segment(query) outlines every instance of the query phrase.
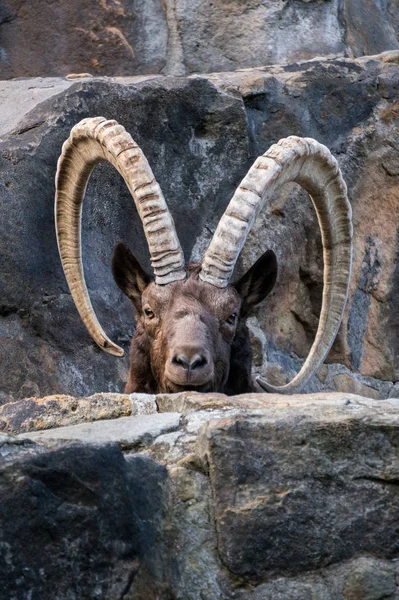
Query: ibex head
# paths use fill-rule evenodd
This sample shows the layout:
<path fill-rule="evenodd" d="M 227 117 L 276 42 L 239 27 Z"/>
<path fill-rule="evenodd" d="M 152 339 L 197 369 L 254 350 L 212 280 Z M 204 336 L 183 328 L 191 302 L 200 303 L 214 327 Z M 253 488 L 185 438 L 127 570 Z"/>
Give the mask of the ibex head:
<path fill-rule="evenodd" d="M 241 393 L 252 389 L 251 372 L 251 351 L 245 318 L 251 308 L 263 299 L 272 289 L 276 279 L 277 269 L 276 257 L 272 251 L 267 251 L 236 284 L 222 288 L 200 281 L 201 265 L 189 265 L 187 278 L 164 286 L 157 285 L 142 269 L 130 251 L 122 244 L 118 244 L 113 255 L 113 271 L 116 282 L 134 304 L 137 326 L 131 349 L 131 367 L 127 391 L 139 390 L 171 392 L 193 389 L 200 391 L 223 391 L 227 393 Z"/>
<path fill-rule="evenodd" d="M 262 389 L 283 393 L 299 392 L 324 360 L 337 334 L 347 297 L 351 266 L 352 240 L 351 209 L 347 198 L 346 187 L 336 161 L 326 147 L 309 138 L 291 137 L 281 140 L 257 159 L 236 191 L 221 220 L 200 265 L 186 267 L 173 222 L 160 188 L 141 150 L 122 126 L 115 122 L 99 117 L 83 120 L 73 128 L 59 159 L 56 181 L 56 227 L 61 260 L 70 289 L 82 319 L 93 338 L 102 349 L 119 357 L 124 352 L 106 336 L 95 316 L 84 280 L 81 256 L 81 208 L 88 179 L 96 163 L 106 159 L 119 171 L 128 186 L 143 224 L 155 277 L 154 281 L 145 273 L 129 250 L 120 243 L 116 248 L 113 259 L 113 271 L 117 284 L 132 301 L 136 312 L 137 328 L 132 342 L 130 375 L 126 391 L 178 391 L 184 389 L 241 393 L 253 389 L 250 378 L 251 356 L 245 318 L 249 310 L 270 292 L 276 280 L 277 268 L 275 254 L 270 251 L 264 254 L 240 281 L 232 285 L 230 281 L 239 254 L 257 214 L 282 184 L 295 181 L 309 192 L 316 210 L 321 231 L 324 251 L 324 293 L 318 331 L 309 355 L 298 375 L 286 386 L 276 387 L 259 378 Z"/>

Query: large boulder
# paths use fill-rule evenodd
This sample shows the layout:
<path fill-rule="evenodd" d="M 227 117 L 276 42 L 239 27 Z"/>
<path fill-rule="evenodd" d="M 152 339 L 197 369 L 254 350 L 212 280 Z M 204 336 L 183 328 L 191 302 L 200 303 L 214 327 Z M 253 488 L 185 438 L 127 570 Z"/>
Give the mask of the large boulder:
<path fill-rule="evenodd" d="M 59 76 L 80 72 L 111 76 L 150 73 L 182 74 L 226 70 L 299 60 L 329 55 L 362 56 L 398 48 L 399 14 L 396 0 L 251 0 L 110 0 L 99 2 L 88 0 L 83 4 L 77 0 L 48 2 L 44 0 L 7 0 L 0 6 L 0 78 L 31 76 Z"/>
<path fill-rule="evenodd" d="M 0 578 L 2 598 L 44 600 L 122 598 L 129 600 L 201 600 L 205 598 L 225 600 L 395 600 L 398 596 L 398 527 L 399 515 L 398 480 L 399 400 L 376 401 L 349 394 L 321 394 L 287 397 L 270 394 L 246 395 L 231 398 L 218 394 L 186 394 L 146 397 L 154 406 L 153 413 L 88 423 L 84 414 L 78 424 L 69 398 L 58 402 L 59 420 L 71 415 L 76 425 L 26 432 L 24 423 L 11 434 L 0 433 Z M 138 412 L 144 398 L 132 395 L 131 402 Z M 19 414 L 20 403 L 8 405 L 8 414 Z"/>
<path fill-rule="evenodd" d="M 110 444 L 97 447 L 73 443 L 47 452 L 43 446 L 23 442 L 18 444 L 0 435 L 0 552 L 2 567 L 0 574 L 1 597 L 5 599 L 96 598 L 120 598 L 121 591 L 129 587 L 137 572 L 141 552 L 139 540 L 139 522 L 127 490 L 125 461 L 117 446 Z"/>
<path fill-rule="evenodd" d="M 187 259 L 198 260 L 231 196 L 254 159 L 278 139 L 292 134 L 312 137 L 327 145 L 338 159 L 348 186 L 355 226 L 354 262 L 349 301 L 340 335 L 329 356 L 329 362 L 309 384 L 307 390 L 345 390 L 377 398 L 396 394 L 395 382 L 399 379 L 398 255 L 399 185 L 398 125 L 399 53 L 390 52 L 373 58 L 320 60 L 188 78 L 148 77 L 70 81 L 63 79 L 29 79 L 1 83 L 2 111 L 0 154 L 0 209 L 4 226 L 0 242 L 0 302 L 1 372 L 0 391 L 2 401 L 57 393 L 81 395 L 122 391 L 129 362 L 104 354 L 92 343 L 75 310 L 60 265 L 54 231 L 53 203 L 56 162 L 62 145 L 73 125 L 86 116 L 102 115 L 120 121 L 143 148 L 169 203 Z M 250 321 L 256 369 L 278 384 L 294 374 L 308 352 L 317 328 L 322 288 L 322 261 L 321 242 L 313 207 L 306 195 L 288 185 L 257 221 L 236 268 L 239 275 L 268 247 L 277 253 L 280 274 L 275 290 Z M 131 307 L 112 281 L 110 266 L 113 244 L 124 239 L 147 269 L 148 255 L 141 226 L 121 177 L 108 165 L 99 165 L 90 180 L 83 216 L 83 246 L 86 277 L 96 312 L 110 337 L 127 350 L 134 327 Z"/>

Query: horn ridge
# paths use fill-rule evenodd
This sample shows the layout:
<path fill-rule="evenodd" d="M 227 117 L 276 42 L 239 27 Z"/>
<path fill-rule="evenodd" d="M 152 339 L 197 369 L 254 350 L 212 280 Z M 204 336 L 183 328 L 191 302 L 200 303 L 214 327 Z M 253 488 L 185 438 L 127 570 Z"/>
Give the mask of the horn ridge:
<path fill-rule="evenodd" d="M 111 354 L 122 356 L 124 351 L 107 337 L 97 319 L 88 294 L 84 276 L 81 252 L 81 223 L 82 205 L 87 184 L 92 171 L 97 163 L 105 160 L 111 163 L 120 173 L 133 197 L 137 210 L 142 221 L 157 284 L 163 285 L 186 278 L 184 256 L 176 232 L 173 220 L 167 206 L 161 190 L 141 149 L 121 125 L 114 120 L 107 120 L 103 117 L 85 118 L 73 127 L 68 138 L 62 146 L 62 151 L 57 164 L 55 206 L 56 235 L 62 264 L 69 287 L 80 315 L 92 337 L 101 348 Z"/>
<path fill-rule="evenodd" d="M 351 271 L 352 249 L 352 212 L 347 196 L 347 189 L 336 160 L 325 146 L 312 139 L 290 136 L 273 145 L 265 154 L 257 159 L 237 189 L 218 225 L 210 244 L 204 255 L 199 276 L 204 281 L 221 288 L 227 286 L 231 277 L 239 254 L 255 219 L 264 206 L 283 184 L 295 181 L 310 194 L 317 216 L 322 236 L 324 263 L 324 281 L 322 305 L 317 333 L 309 354 L 299 373 L 286 386 L 274 386 L 259 378 L 258 382 L 265 391 L 280 393 L 292 393 L 300 391 L 325 359 L 338 332 L 347 298 Z"/>

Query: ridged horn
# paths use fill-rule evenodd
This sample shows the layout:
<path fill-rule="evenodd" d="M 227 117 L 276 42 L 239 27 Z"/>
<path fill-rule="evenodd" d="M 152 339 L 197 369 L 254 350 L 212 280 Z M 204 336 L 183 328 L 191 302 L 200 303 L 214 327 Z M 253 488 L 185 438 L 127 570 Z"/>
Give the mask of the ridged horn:
<path fill-rule="evenodd" d="M 88 180 L 95 165 L 105 160 L 111 163 L 122 176 L 132 195 L 141 220 L 149 248 L 156 283 L 162 285 L 185 278 L 184 257 L 175 229 L 173 220 L 170 214 L 161 190 L 142 151 L 123 127 L 113 120 L 106 120 L 103 116 L 83 120 L 73 127 L 69 137 L 63 145 L 57 167 L 56 180 L 55 209 L 56 232 L 61 261 L 70 290 L 81 317 L 94 341 L 105 351 L 116 356 L 122 356 L 125 352 L 107 337 L 96 317 L 88 293 L 84 276 L 81 253 L 81 223 L 82 205 Z"/>
<path fill-rule="evenodd" d="M 352 250 L 352 212 L 347 196 L 347 189 L 336 160 L 325 146 L 312 139 L 292 136 L 281 140 L 256 160 L 236 191 L 219 223 L 212 240 L 203 258 L 200 276 L 202 280 L 218 287 L 224 287 L 228 285 L 238 257 L 257 215 L 283 184 L 290 182 L 296 182 L 310 194 L 316 211 L 322 236 L 324 263 L 324 284 L 322 305 L 317 334 L 309 354 L 301 369 L 291 382 L 283 386 L 273 386 L 261 378 L 256 379 L 262 388 L 269 392 L 290 394 L 300 391 L 324 361 L 338 332 L 347 298 L 351 270 Z"/>

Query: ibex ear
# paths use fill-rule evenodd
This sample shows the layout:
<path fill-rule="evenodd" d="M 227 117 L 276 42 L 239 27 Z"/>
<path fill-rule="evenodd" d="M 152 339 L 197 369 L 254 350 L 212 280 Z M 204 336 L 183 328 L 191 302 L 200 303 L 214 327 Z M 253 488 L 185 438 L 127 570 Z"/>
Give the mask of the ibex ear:
<path fill-rule="evenodd" d="M 241 311 L 241 315 L 244 316 L 255 306 L 263 300 L 272 290 L 275 284 L 277 276 L 277 261 L 275 253 L 270 249 L 263 254 L 239 281 L 233 285 L 242 299 Z"/>
<path fill-rule="evenodd" d="M 115 281 L 120 289 L 129 297 L 138 311 L 141 311 L 141 296 L 143 291 L 147 287 L 151 280 L 150 276 L 143 270 L 138 262 L 129 249 L 122 243 L 118 243 L 115 248 L 112 259 L 112 270 Z"/>

